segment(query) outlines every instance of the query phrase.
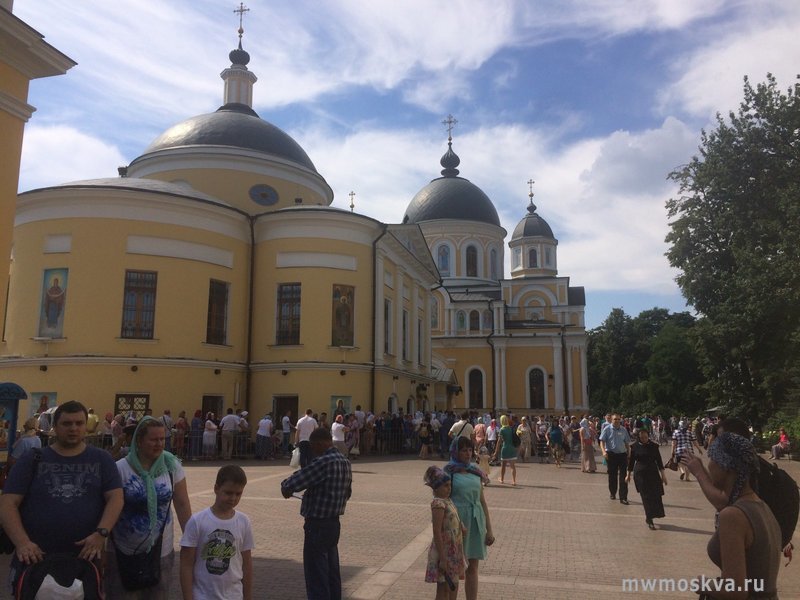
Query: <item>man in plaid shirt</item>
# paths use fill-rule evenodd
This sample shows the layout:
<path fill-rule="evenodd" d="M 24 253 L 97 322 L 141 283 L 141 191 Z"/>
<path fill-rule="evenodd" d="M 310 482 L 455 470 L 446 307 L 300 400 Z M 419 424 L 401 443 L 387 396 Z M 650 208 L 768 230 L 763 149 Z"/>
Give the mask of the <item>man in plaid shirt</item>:
<path fill-rule="evenodd" d="M 694 445 L 702 456 L 702 449 L 693 433 L 685 420 L 681 420 L 677 428 L 673 433 L 673 445 L 672 452 L 678 462 L 681 473 L 679 479 L 689 481 L 690 474 L 684 463 L 680 461 L 680 456 L 684 453 L 692 454 L 692 447 Z"/>
<path fill-rule="evenodd" d="M 309 439 L 314 460 L 281 483 L 282 495 L 287 498 L 300 491 L 307 490 L 303 496 L 300 511 L 305 520 L 304 530 L 305 534 L 303 556 L 307 596 L 310 600 L 323 599 L 341 600 L 341 580 L 338 550 L 340 527 L 339 516 L 344 514 L 347 501 L 351 494 L 352 474 L 349 460 L 333 447 L 331 434 L 327 429 L 318 428 L 311 433 Z"/>

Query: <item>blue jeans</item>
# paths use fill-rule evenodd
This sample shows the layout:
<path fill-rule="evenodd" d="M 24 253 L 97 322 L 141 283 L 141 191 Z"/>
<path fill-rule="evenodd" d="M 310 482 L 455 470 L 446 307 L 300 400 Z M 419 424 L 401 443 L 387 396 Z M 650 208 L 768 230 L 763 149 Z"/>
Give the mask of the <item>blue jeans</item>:
<path fill-rule="evenodd" d="M 290 432 L 282 432 L 283 437 L 282 440 L 282 452 L 284 456 L 288 455 L 288 449 L 290 434 Z"/>
<path fill-rule="evenodd" d="M 340 522 L 338 517 L 324 519 L 306 519 L 304 527 L 305 536 L 303 554 L 305 582 L 308 600 L 341 600 L 341 580 L 338 549 L 337 545 L 340 537 Z"/>

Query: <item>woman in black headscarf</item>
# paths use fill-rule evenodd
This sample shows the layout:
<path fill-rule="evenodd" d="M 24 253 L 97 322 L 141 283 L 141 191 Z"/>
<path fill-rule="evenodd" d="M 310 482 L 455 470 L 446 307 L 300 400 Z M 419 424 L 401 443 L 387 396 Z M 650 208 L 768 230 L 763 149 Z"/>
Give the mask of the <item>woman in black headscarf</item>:
<path fill-rule="evenodd" d="M 645 429 L 639 429 L 634 431 L 635 442 L 631 445 L 626 479 L 629 483 L 632 475 L 636 489 L 641 497 L 648 527 L 652 530 L 656 529 L 652 519 L 665 517 L 662 498 L 667 480 L 661 455 L 657 444 L 649 439 L 649 432 Z"/>

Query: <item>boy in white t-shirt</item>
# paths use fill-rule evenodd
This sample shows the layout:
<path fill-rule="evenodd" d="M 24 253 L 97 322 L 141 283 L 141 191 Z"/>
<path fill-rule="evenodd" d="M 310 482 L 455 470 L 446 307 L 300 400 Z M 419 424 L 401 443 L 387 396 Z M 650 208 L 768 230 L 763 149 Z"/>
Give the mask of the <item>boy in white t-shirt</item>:
<path fill-rule="evenodd" d="M 193 515 L 188 522 L 181 540 L 180 581 L 184 600 L 220 600 L 235 599 L 252 600 L 252 551 L 254 544 L 250 519 L 244 513 L 234 510 L 241 498 L 247 479 L 243 470 L 238 465 L 228 465 L 219 469 L 214 487 L 215 501 L 211 507 Z"/>

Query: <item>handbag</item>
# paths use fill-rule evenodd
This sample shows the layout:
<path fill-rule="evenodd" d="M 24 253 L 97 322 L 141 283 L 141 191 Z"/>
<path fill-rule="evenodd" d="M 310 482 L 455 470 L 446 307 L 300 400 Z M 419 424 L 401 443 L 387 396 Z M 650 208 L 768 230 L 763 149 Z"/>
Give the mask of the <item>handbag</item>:
<path fill-rule="evenodd" d="M 668 460 L 666 464 L 664 465 L 665 469 L 669 469 L 675 471 L 679 470 L 678 469 L 678 464 L 675 458 L 674 453 Z"/>
<path fill-rule="evenodd" d="M 150 549 L 145 552 L 136 552 L 146 540 L 142 540 L 132 555 L 125 554 L 115 544 L 118 571 L 122 585 L 127 591 L 135 591 L 153 587 L 159 583 L 161 572 L 161 553 L 164 531 L 171 510 L 172 497 L 170 497 L 165 519 L 158 537 Z M 169 472 L 170 482 L 174 494 L 173 474 Z"/>
<path fill-rule="evenodd" d="M 293 468 L 300 468 L 301 464 L 300 452 L 299 447 L 295 447 L 292 451 L 292 453 L 289 466 Z"/>
<path fill-rule="evenodd" d="M 116 556 L 121 583 L 126 590 L 131 591 L 144 589 L 155 586 L 159 583 L 161 571 L 161 553 L 163 537 L 163 530 L 151 548 L 147 552 L 135 553 L 131 555 L 124 554 L 120 549 L 115 547 Z"/>

